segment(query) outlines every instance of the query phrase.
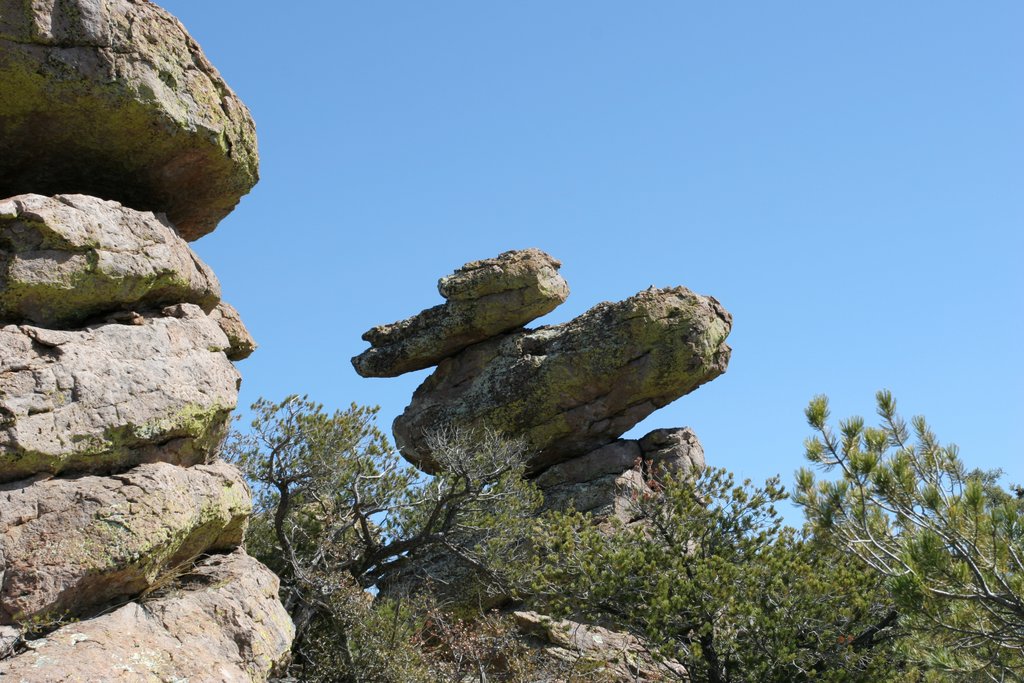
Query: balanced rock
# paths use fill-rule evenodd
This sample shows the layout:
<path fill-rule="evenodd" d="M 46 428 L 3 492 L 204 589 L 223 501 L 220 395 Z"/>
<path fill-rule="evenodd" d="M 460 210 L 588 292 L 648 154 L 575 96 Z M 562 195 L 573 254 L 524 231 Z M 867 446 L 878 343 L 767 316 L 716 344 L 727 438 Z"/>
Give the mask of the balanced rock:
<path fill-rule="evenodd" d="M 390 377 L 433 366 L 471 345 L 518 328 L 551 311 L 566 300 L 569 286 L 558 273 L 561 263 L 538 249 L 506 252 L 495 258 L 469 263 L 439 281 L 438 288 L 447 303 L 425 310 L 409 319 L 369 329 L 361 338 L 371 343 L 371 348 L 351 360 L 356 370 L 363 377 Z"/>
<path fill-rule="evenodd" d="M 652 412 L 724 373 L 731 352 L 725 341 L 731 329 L 731 316 L 714 298 L 698 295 L 683 287 L 646 290 L 620 303 L 603 303 L 568 323 L 505 335 L 475 345 L 442 362 L 415 392 L 412 402 L 393 424 L 396 443 L 404 457 L 429 473 L 437 468 L 428 446 L 428 435 L 454 426 L 523 436 L 536 454 L 529 464 L 534 471 L 587 453 L 612 442 Z"/>
<path fill-rule="evenodd" d="M 229 555 L 215 555 L 186 570 L 164 593 L 148 597 L 145 602 L 132 602 L 102 616 L 64 626 L 44 638 L 29 642 L 27 650 L 0 662 L 0 676 L 21 683 L 110 683 L 182 681 L 228 683 L 263 682 L 286 660 L 294 633 L 292 622 L 278 599 L 279 580 L 270 570 L 240 551 Z"/>
<path fill-rule="evenodd" d="M 0 127 L 0 197 L 33 192 L 43 194 L 80 193 L 116 200 L 135 209 L 165 213 L 185 239 L 192 240 L 212 231 L 257 181 L 258 158 L 254 123 L 248 111 L 176 19 L 149 1 L 133 0 L 0 0 Z"/>
<path fill-rule="evenodd" d="M 223 463 L 185 468 L 163 463 L 142 465 L 120 475 L 28 480 L 0 486 L 0 624 L 18 623 L 42 616 L 79 616 L 119 598 L 135 596 L 152 587 L 167 571 L 173 571 L 203 552 L 231 550 L 241 544 L 246 521 L 251 511 L 251 495 L 236 467 Z"/>
<path fill-rule="evenodd" d="M 177 316 L 137 316 L 130 325 L 110 323 L 71 332 L 13 325 L 0 328 L 0 481 L 13 481 L 41 472 L 112 471 L 145 462 L 163 461 L 186 465 L 208 461 L 215 453 L 225 433 L 230 414 L 236 404 L 240 376 L 223 352 L 231 345 L 219 325 L 194 304 L 184 304 L 167 310 Z"/>
<path fill-rule="evenodd" d="M 564 511 L 569 509 L 589 513 L 599 522 L 615 519 L 628 524 L 636 519 L 636 498 L 654 493 L 665 475 L 690 477 L 704 469 L 705 462 L 703 449 L 695 433 L 688 428 L 654 430 L 638 440 L 618 440 L 587 454 L 554 465 L 543 472 L 534 481 L 544 494 L 544 509 Z"/>
<path fill-rule="evenodd" d="M 202 263 L 168 223 L 149 213 L 141 213 L 112 202 L 81 195 L 60 195 L 51 198 L 38 195 L 23 195 L 0 202 L 0 320 L 26 322 L 49 327 L 70 327 L 103 313 L 136 307 L 145 308 L 185 302 L 196 304 L 211 311 L 220 299 L 220 286 L 213 272 Z"/>

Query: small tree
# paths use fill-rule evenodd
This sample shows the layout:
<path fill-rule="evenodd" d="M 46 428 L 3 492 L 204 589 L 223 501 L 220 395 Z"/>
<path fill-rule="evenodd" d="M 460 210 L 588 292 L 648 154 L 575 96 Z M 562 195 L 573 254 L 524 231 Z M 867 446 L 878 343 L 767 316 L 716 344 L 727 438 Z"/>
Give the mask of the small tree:
<path fill-rule="evenodd" d="M 839 479 L 819 482 L 808 469 L 799 471 L 796 501 L 803 506 L 814 529 L 860 559 L 887 580 L 899 604 L 905 625 L 918 631 L 918 637 L 907 641 L 912 654 L 935 669 L 958 673 L 961 680 L 1024 681 L 1024 503 L 998 486 L 998 474 L 966 470 L 954 445 L 942 446 L 921 416 L 911 419 L 912 432 L 897 412 L 895 400 L 887 390 L 877 393 L 877 411 L 882 423 L 876 428 L 867 427 L 860 416 L 839 422 L 839 435 L 830 428 L 827 397 L 813 398 L 805 413 L 816 434 L 806 441 L 807 459 L 828 471 L 839 471 Z"/>
<path fill-rule="evenodd" d="M 295 654 L 303 680 L 414 681 L 426 668 L 417 651 L 399 648 L 412 642 L 416 618 L 399 603 L 371 606 L 372 596 L 366 591 L 407 566 L 411 554 L 429 547 L 441 548 L 482 571 L 493 582 L 503 581 L 502 565 L 489 560 L 501 556 L 509 568 L 521 563 L 527 533 L 540 497 L 523 476 L 526 460 L 524 445 L 489 434 L 446 433 L 433 436 L 431 444 L 442 471 L 431 479 L 400 462 L 384 434 L 373 423 L 378 409 L 356 406 L 329 414 L 306 397 L 290 396 L 278 404 L 262 399 L 251 406 L 255 414 L 249 433 L 235 433 L 226 447 L 227 457 L 239 465 L 254 489 L 255 510 L 246 547 L 281 576 L 283 601 L 296 624 Z"/>
<path fill-rule="evenodd" d="M 575 513 L 556 515 L 550 523 L 541 525 L 536 539 L 542 555 L 537 591 L 558 613 L 599 621 L 643 637 L 663 657 L 678 660 L 688 669 L 690 680 L 716 683 L 763 682 L 913 680 L 892 655 L 893 613 L 874 576 L 837 554 L 784 527 L 773 505 L 787 497 L 775 479 L 760 488 L 738 483 L 722 469 L 707 469 L 693 480 L 669 476 L 661 483 L 662 492 L 636 500 L 642 522 L 606 535 L 592 526 L 586 516 Z"/>

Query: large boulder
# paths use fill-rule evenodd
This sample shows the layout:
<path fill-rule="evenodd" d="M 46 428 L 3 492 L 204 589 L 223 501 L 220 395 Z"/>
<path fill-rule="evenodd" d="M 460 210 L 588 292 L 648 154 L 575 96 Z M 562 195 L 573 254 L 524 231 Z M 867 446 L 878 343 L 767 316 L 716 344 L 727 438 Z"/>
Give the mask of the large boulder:
<path fill-rule="evenodd" d="M 363 377 L 390 377 L 433 366 L 473 344 L 518 328 L 551 311 L 566 300 L 569 292 L 567 283 L 558 273 L 561 263 L 538 249 L 506 252 L 495 258 L 468 263 L 438 282 L 439 293 L 449 301 L 402 321 L 373 328 L 363 335 L 363 340 L 370 342 L 371 348 L 351 360 L 356 370 Z"/>
<path fill-rule="evenodd" d="M 181 303 L 195 303 L 210 312 L 220 300 L 220 286 L 213 272 L 204 265 L 168 223 L 149 213 L 138 212 L 113 202 L 82 195 L 60 195 L 51 198 L 38 195 L 23 195 L 0 202 L 0 321 L 25 321 L 48 327 L 70 327 L 103 313 L 137 307 L 144 308 Z"/>
<path fill-rule="evenodd" d="M 123 606 L 103 616 L 64 626 L 46 637 L 28 642 L 22 652 L 0 663 L 0 676 L 21 683 L 65 683 L 170 682 L 249 683 L 266 681 L 273 671 L 286 661 L 295 627 L 278 599 L 278 579 L 270 570 L 240 551 L 229 555 L 213 556 L 192 567 L 162 593 Z"/>
<path fill-rule="evenodd" d="M 704 451 L 696 435 L 690 428 L 666 429 L 656 429 L 638 440 L 621 439 L 587 454 L 557 464 L 542 472 L 534 481 L 544 495 L 544 509 L 563 511 L 571 509 L 590 514 L 599 525 L 616 519 L 623 523 L 636 522 L 638 510 L 637 498 L 656 494 L 665 476 L 687 477 L 695 475 L 705 468 Z"/>
<path fill-rule="evenodd" d="M 123 470 L 138 463 L 160 461 L 189 465 L 209 460 L 218 449 L 237 401 L 239 374 L 223 352 L 231 345 L 219 325 L 195 305 L 185 304 L 166 309 L 174 316 L 137 316 L 131 324 L 105 324 L 69 332 L 14 324 L 0 328 L 0 481 L 12 481 L 40 472 Z"/>
<path fill-rule="evenodd" d="M 145 464 L 120 475 L 38 479 L 0 485 L 0 624 L 29 622 L 40 617 L 79 616 L 116 599 L 138 595 L 203 552 L 230 550 L 240 545 L 251 508 L 251 494 L 236 468 L 225 463 L 184 468 L 163 463 Z"/>
<path fill-rule="evenodd" d="M 683 287 L 646 290 L 622 302 L 601 304 L 568 323 L 510 334 L 479 343 L 442 362 L 415 392 L 412 402 L 394 422 L 395 441 L 406 460 L 431 473 L 437 465 L 428 446 L 428 435 L 455 426 L 523 436 L 536 454 L 529 463 L 534 471 L 594 450 L 613 441 L 652 412 L 724 373 L 731 352 L 725 341 L 731 329 L 731 316 L 714 298 L 698 295 Z"/>
<path fill-rule="evenodd" d="M 186 240 L 195 239 L 213 230 L 257 181 L 258 158 L 254 123 L 248 111 L 177 20 L 152 2 L 139 0 L 0 0 L 0 119 L 0 198 L 34 191 L 42 194 L 81 193 L 116 200 L 135 209 L 165 213 Z"/>

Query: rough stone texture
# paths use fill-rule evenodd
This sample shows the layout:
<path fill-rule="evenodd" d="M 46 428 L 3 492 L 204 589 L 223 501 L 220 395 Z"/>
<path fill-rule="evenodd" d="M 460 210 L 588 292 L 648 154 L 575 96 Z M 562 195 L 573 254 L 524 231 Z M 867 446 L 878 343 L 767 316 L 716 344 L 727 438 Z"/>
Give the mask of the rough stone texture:
<path fill-rule="evenodd" d="M 242 552 L 208 558 L 180 578 L 178 584 L 161 596 L 127 604 L 115 611 L 90 620 L 69 624 L 41 639 L 30 642 L 23 652 L 0 663 L 0 675 L 19 683 L 110 683 L 114 682 L 153 683 L 245 683 L 266 681 L 272 671 L 286 659 L 295 629 L 277 597 L 278 578 L 266 568 Z"/>
<path fill-rule="evenodd" d="M 68 328 L 103 313 L 135 307 L 148 308 L 185 302 L 194 303 L 210 312 L 220 299 L 220 286 L 213 272 L 203 264 L 167 222 L 149 213 L 140 213 L 113 202 L 82 195 L 61 195 L 51 198 L 38 195 L 23 195 L 0 202 L 0 320 L 31 323 L 49 327 Z"/>
<path fill-rule="evenodd" d="M 714 298 L 697 295 L 684 287 L 665 289 L 649 289 L 621 302 L 601 304 L 566 324 L 513 333 L 471 346 L 452 358 L 444 360 L 416 391 L 411 404 L 394 422 L 395 440 L 404 458 L 430 473 L 436 466 L 426 444 L 426 435 L 449 426 L 491 430 L 524 437 L 537 454 L 530 463 L 535 470 L 581 455 L 611 442 L 655 410 L 724 373 L 731 351 L 724 341 L 731 330 L 731 316 Z"/>
<path fill-rule="evenodd" d="M 220 327 L 195 305 L 185 304 L 167 310 L 178 317 L 140 317 L 134 325 L 106 324 L 75 331 L 56 331 L 36 327 L 12 325 L 0 328 L 0 482 L 20 479 L 39 472 L 84 471 L 112 471 L 144 462 L 165 461 L 188 465 L 209 460 L 221 442 L 232 409 L 236 406 L 239 375 L 224 353 L 230 343 Z"/>
<path fill-rule="evenodd" d="M 520 632 L 538 638 L 546 655 L 568 662 L 578 662 L 582 660 L 602 665 L 592 674 L 602 680 L 649 682 L 671 680 L 689 680 L 686 668 L 676 661 L 659 662 L 655 659 L 641 641 L 633 635 L 617 632 L 595 625 L 565 620 L 556 620 L 533 612 L 522 611 L 512 613 Z"/>
<path fill-rule="evenodd" d="M 561 263 L 538 249 L 506 252 L 495 258 L 468 263 L 450 275 L 439 279 L 438 290 L 449 301 L 405 320 L 376 327 L 366 332 L 362 338 L 371 343 L 371 348 L 351 360 L 356 370 L 363 377 L 390 377 L 433 366 L 471 345 L 520 327 L 553 310 L 567 298 L 569 291 L 567 283 L 558 273 Z"/>
<path fill-rule="evenodd" d="M 132 208 L 166 213 L 185 239 L 193 240 L 213 230 L 257 181 L 258 159 L 254 124 L 249 113 L 177 20 L 151 2 L 140 0 L 0 0 L 0 127 L 0 197 L 35 192 L 43 194 L 80 193 L 116 200 Z"/>
<path fill-rule="evenodd" d="M 116 599 L 138 595 L 151 587 L 166 572 L 204 552 L 231 550 L 241 543 L 246 521 L 251 511 L 251 495 L 239 472 L 226 462 L 185 468 L 163 463 L 145 464 L 119 475 L 25 480 L 0 486 L 0 624 L 20 623 L 38 616 L 79 616 Z"/>
<path fill-rule="evenodd" d="M 220 302 L 209 316 L 216 321 L 229 340 L 230 345 L 226 352 L 228 358 L 233 361 L 238 361 L 247 358 L 255 351 L 258 346 L 242 321 L 240 316 L 236 309 L 225 302 Z"/>
<path fill-rule="evenodd" d="M 655 492 L 651 481 L 670 473 L 685 476 L 701 471 L 705 465 L 703 449 L 694 432 L 688 428 L 654 430 L 639 440 L 618 440 L 585 455 L 554 465 L 539 475 L 534 481 L 544 494 L 544 508 L 563 511 L 570 509 L 590 513 L 599 524 L 616 518 L 625 524 L 636 520 L 634 498 Z"/>

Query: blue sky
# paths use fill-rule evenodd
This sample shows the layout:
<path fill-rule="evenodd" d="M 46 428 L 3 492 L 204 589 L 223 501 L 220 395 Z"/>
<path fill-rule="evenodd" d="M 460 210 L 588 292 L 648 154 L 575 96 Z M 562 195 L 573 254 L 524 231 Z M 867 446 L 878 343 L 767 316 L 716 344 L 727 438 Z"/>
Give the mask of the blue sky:
<path fill-rule="evenodd" d="M 193 245 L 221 278 L 226 298 L 238 308 L 262 348 L 243 364 L 242 403 L 299 392 L 335 407 L 354 402 L 381 405 L 384 427 L 401 412 L 426 371 L 389 380 L 358 378 L 348 360 L 364 348 L 361 332 L 441 302 L 435 280 L 464 262 L 534 245 L 561 259 L 572 293 L 567 303 L 539 322 L 563 322 L 603 300 L 619 300 L 649 286 L 683 285 L 718 298 L 735 316 L 728 374 L 649 417 L 633 433 L 664 426 L 692 426 L 703 441 L 709 462 L 758 480 L 780 472 L 787 484 L 802 463 L 803 407 L 815 393 L 831 396 L 835 415 L 872 414 L 874 391 L 889 387 L 907 414 L 925 413 L 942 439 L 957 442 L 969 466 L 1004 468 L 1010 481 L 1024 482 L 1020 443 L 1024 412 L 1024 267 L 1024 40 L 1024 4 L 1017 2 L 692 2 L 524 1 L 369 2 L 309 0 L 289 5 L 241 0 L 165 0 L 254 113 L 260 137 L 263 180 L 216 232 Z"/>

